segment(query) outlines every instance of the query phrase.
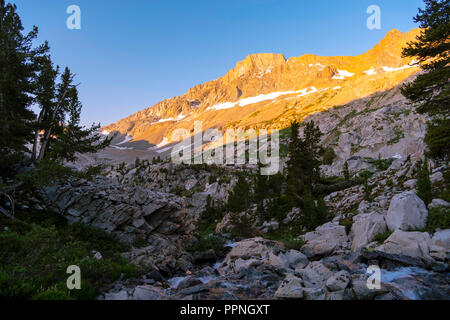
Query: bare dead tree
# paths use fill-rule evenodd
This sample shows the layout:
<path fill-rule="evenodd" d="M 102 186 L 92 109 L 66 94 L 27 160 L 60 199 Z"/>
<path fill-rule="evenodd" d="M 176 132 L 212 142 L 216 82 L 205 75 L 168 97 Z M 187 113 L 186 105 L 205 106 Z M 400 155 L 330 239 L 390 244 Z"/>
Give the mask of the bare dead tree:
<path fill-rule="evenodd" d="M 37 162 L 40 162 L 44 158 L 46 150 L 47 150 L 48 146 L 49 139 L 52 133 L 52 126 L 50 126 L 45 132 L 38 158 L 37 157 Z M 66 89 L 61 98 L 56 106 L 53 111 L 52 116 L 51 122 L 53 123 L 55 120 L 59 110 L 61 108 L 69 89 Z M 37 151 L 38 136 L 39 132 L 36 132 L 35 141 L 33 148 L 33 152 L 34 151 L 35 147 Z"/>
<path fill-rule="evenodd" d="M 11 208 L 10 212 L 2 207 L 0 205 L 0 213 L 10 219 L 20 223 L 22 224 L 26 224 L 26 223 L 20 220 L 15 217 L 15 202 L 14 197 L 10 194 L 13 194 L 17 188 L 21 187 L 23 184 L 23 182 L 19 182 L 19 183 L 6 187 L 1 190 L 0 191 L 0 195 L 2 195 L 10 201 Z"/>

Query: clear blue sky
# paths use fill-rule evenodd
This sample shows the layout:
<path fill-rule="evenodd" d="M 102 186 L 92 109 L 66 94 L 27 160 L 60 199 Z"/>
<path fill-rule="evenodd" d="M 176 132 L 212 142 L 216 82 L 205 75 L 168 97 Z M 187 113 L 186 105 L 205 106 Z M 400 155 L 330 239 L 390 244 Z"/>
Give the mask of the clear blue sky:
<path fill-rule="evenodd" d="M 33 0 L 15 0 L 25 27 L 29 31 L 32 25 L 37 25 L 40 31 L 39 40 L 49 40 L 54 61 L 61 66 L 69 66 L 77 76 L 77 81 L 81 82 L 80 94 L 84 107 L 82 116 L 84 125 L 99 122 L 106 125 L 152 105 L 161 100 L 183 94 L 191 87 L 222 76 L 240 60 L 253 53 L 271 52 L 284 54 L 286 58 L 307 53 L 322 55 L 356 55 L 365 52 L 382 39 L 387 31 L 396 28 L 404 32 L 416 27 L 412 19 L 423 4 L 421 0 L 199 0 Z M 77 4 L 82 11 L 82 30 L 70 30 L 66 28 L 67 6 Z M 381 8 L 382 30 L 369 30 L 366 26 L 367 6 L 377 4 Z"/>

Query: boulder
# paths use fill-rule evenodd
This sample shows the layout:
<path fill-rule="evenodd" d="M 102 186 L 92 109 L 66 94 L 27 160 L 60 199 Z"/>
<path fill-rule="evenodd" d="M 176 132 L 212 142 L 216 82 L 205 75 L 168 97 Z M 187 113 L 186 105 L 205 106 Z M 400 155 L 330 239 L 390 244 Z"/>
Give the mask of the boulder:
<path fill-rule="evenodd" d="M 396 230 L 385 242 L 384 244 L 376 248 L 378 251 L 382 251 L 391 254 L 399 255 L 403 255 L 427 261 L 431 261 L 433 260 L 429 254 L 432 243 L 429 233 L 415 232 L 405 232 L 400 230 Z"/>
<path fill-rule="evenodd" d="M 307 300 L 315 300 L 313 301 L 322 300 L 326 300 L 326 296 L 327 292 L 326 288 L 322 286 L 323 287 L 317 288 L 304 288 L 304 299 Z"/>
<path fill-rule="evenodd" d="M 430 175 L 430 180 L 433 184 L 434 183 L 440 182 L 444 180 L 444 176 L 442 172 L 437 172 Z"/>
<path fill-rule="evenodd" d="M 215 231 L 216 234 L 221 234 L 223 235 L 228 234 L 232 231 L 233 225 L 231 221 L 231 214 L 229 213 L 227 213 L 223 218 L 217 225 Z"/>
<path fill-rule="evenodd" d="M 351 232 L 353 236 L 352 247 L 352 251 L 356 251 L 364 247 L 374 240 L 374 239 L 377 234 L 384 233 L 387 231 L 387 227 L 384 216 L 380 214 L 376 213 L 372 213 L 368 214 L 358 215 L 354 217 L 354 222 L 352 226 Z"/>
<path fill-rule="evenodd" d="M 309 264 L 306 268 L 302 269 L 298 268 L 295 270 L 295 274 L 302 278 L 304 282 L 304 286 L 308 288 L 318 288 L 324 286 L 326 282 L 329 278 L 333 276 L 333 272 L 331 271 L 320 262 L 318 261 L 314 261 Z"/>
<path fill-rule="evenodd" d="M 347 271 L 343 270 L 336 273 L 332 276 L 326 281 L 326 287 L 331 291 L 340 291 L 346 289 L 350 281 L 351 280 L 350 275 Z"/>
<path fill-rule="evenodd" d="M 382 284 L 380 289 L 369 289 L 367 282 L 368 280 L 368 275 L 366 274 L 356 274 L 358 275 L 354 275 L 351 281 L 351 286 L 354 297 L 359 300 L 364 300 L 372 298 L 377 295 L 379 295 L 388 291 L 386 289 Z"/>
<path fill-rule="evenodd" d="M 145 220 L 141 218 L 142 219 L 135 219 L 132 223 L 132 224 L 135 228 L 139 228 L 143 226 L 145 224 Z"/>
<path fill-rule="evenodd" d="M 417 183 L 417 179 L 411 179 L 404 182 L 403 186 L 406 188 L 410 189 L 414 189 L 415 188 Z"/>
<path fill-rule="evenodd" d="M 190 199 L 190 203 L 194 209 L 195 212 L 197 213 L 201 213 L 204 209 L 206 204 L 207 198 L 209 194 L 205 192 L 195 192 Z"/>
<path fill-rule="evenodd" d="M 401 267 L 406 266 L 414 266 L 422 268 L 427 268 L 431 267 L 432 261 L 424 261 L 423 259 L 404 255 L 400 254 L 392 254 L 381 251 L 373 250 L 369 250 L 363 249 L 360 256 L 360 260 L 368 265 L 377 265 L 389 269 Z"/>
<path fill-rule="evenodd" d="M 198 279 L 190 277 L 188 277 L 180 282 L 177 287 L 177 289 L 178 291 L 195 286 L 199 285 L 203 284 L 201 283 L 203 282 Z"/>
<path fill-rule="evenodd" d="M 194 286 L 183 289 L 178 292 L 182 295 L 189 295 L 198 293 L 202 292 L 209 291 L 209 289 L 206 285 L 202 284 L 201 284 Z"/>
<path fill-rule="evenodd" d="M 228 263 L 235 260 L 239 258 L 246 260 L 247 259 L 253 258 L 268 259 L 270 253 L 277 255 L 283 251 L 284 251 L 284 246 L 282 243 L 261 238 L 251 238 L 253 239 L 248 239 L 238 242 L 233 248 L 227 255 L 223 263 Z"/>
<path fill-rule="evenodd" d="M 147 205 L 142 207 L 143 215 L 144 217 L 149 216 L 155 212 L 165 206 L 163 205 L 165 204 L 151 203 Z"/>
<path fill-rule="evenodd" d="M 275 255 L 273 252 L 269 253 L 269 257 L 268 264 L 281 271 L 282 272 L 284 272 L 290 268 L 285 259 L 280 255 Z"/>
<path fill-rule="evenodd" d="M 278 299 L 302 299 L 304 290 L 302 286 L 302 280 L 290 274 L 288 274 L 286 278 L 283 280 L 275 293 L 275 298 Z"/>
<path fill-rule="evenodd" d="M 281 253 L 279 256 L 284 262 L 285 260 L 285 265 L 289 268 L 294 269 L 299 268 L 303 268 L 307 266 L 309 262 L 307 256 L 302 253 L 298 251 L 294 250 L 290 250 L 285 253 Z"/>
<path fill-rule="evenodd" d="M 350 289 L 346 289 L 346 290 L 335 291 L 333 292 L 329 292 L 327 296 L 327 300 L 334 301 L 351 300 L 352 298 L 352 293 Z"/>
<path fill-rule="evenodd" d="M 432 241 L 434 245 L 443 247 L 447 250 L 450 250 L 450 229 L 444 229 L 446 230 L 441 230 L 434 233 L 434 235 L 432 239 Z"/>
<path fill-rule="evenodd" d="M 306 233 L 303 237 L 306 243 L 302 248 L 302 250 L 308 258 L 320 256 L 326 256 L 331 254 L 337 250 L 341 249 L 345 246 L 348 241 L 348 239 L 345 228 L 337 223 L 328 223 L 319 227 L 313 232 Z"/>
<path fill-rule="evenodd" d="M 164 294 L 162 290 L 158 288 L 146 285 L 142 285 L 144 286 L 137 286 L 134 291 L 133 296 L 132 295 L 133 300 L 167 300 L 168 298 L 166 294 Z"/>
<path fill-rule="evenodd" d="M 429 252 L 431 257 L 436 260 L 445 262 L 445 259 L 446 261 L 448 255 L 447 252 L 446 248 L 439 246 L 433 245 L 431 246 L 430 247 L 430 252 Z"/>
<path fill-rule="evenodd" d="M 401 230 L 406 231 L 414 229 L 421 229 L 425 227 L 428 215 L 428 210 L 427 210 L 424 202 L 413 192 L 408 191 L 394 196 L 389 207 L 386 219 L 387 225 L 390 231 Z"/>
<path fill-rule="evenodd" d="M 187 181 L 186 181 L 185 185 L 185 189 L 188 191 L 195 187 L 196 186 L 198 182 L 197 179 L 192 178 Z"/>
<path fill-rule="evenodd" d="M 244 260 L 239 258 L 234 263 L 234 268 L 233 268 L 236 273 L 238 273 L 242 271 L 247 270 L 253 267 L 262 263 L 261 260 L 255 259 Z"/>
<path fill-rule="evenodd" d="M 128 300 L 129 296 L 127 291 L 123 290 L 116 293 L 109 293 L 105 294 L 105 298 L 103 299 L 108 300 L 119 301 Z"/>
<path fill-rule="evenodd" d="M 431 203 L 428 206 L 428 207 L 430 210 L 434 208 L 443 207 L 450 207 L 450 203 L 444 200 L 440 199 L 433 199 Z"/>

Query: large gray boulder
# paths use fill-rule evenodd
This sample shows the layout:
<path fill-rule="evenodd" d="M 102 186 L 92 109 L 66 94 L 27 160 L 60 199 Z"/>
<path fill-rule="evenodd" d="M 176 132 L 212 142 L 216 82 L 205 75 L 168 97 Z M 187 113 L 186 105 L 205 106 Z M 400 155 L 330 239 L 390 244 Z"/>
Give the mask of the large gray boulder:
<path fill-rule="evenodd" d="M 298 251 L 294 250 L 290 250 L 285 253 L 280 253 L 279 257 L 285 264 L 288 268 L 293 269 L 298 268 L 296 267 L 304 268 L 309 262 L 307 256 L 302 253 Z"/>
<path fill-rule="evenodd" d="M 246 239 L 235 244 L 232 250 L 226 255 L 225 262 L 226 262 L 240 258 L 245 260 L 252 258 L 257 258 L 268 259 L 270 253 L 278 254 L 285 249 L 283 244 L 279 242 L 275 241 L 268 240 L 263 238 L 254 238 L 250 239 Z"/>
<path fill-rule="evenodd" d="M 431 175 L 430 176 L 430 180 L 433 184 L 434 183 L 440 182 L 444 180 L 444 176 L 442 172 L 437 172 Z"/>
<path fill-rule="evenodd" d="M 420 232 L 405 232 L 400 230 L 396 230 L 384 243 L 384 244 L 376 248 L 376 250 L 384 252 L 391 254 L 402 255 L 420 259 L 425 261 L 432 262 L 433 260 L 430 255 L 430 247 L 432 246 L 432 242 L 429 234 Z"/>
<path fill-rule="evenodd" d="M 319 227 L 315 231 L 307 233 L 302 237 L 307 243 L 302 247 L 302 251 L 306 254 L 307 257 L 326 256 L 331 254 L 345 247 L 348 241 L 348 239 L 345 228 L 337 223 L 328 223 Z"/>
<path fill-rule="evenodd" d="M 343 270 L 341 270 L 329 278 L 326 283 L 326 287 L 332 292 L 336 291 L 340 291 L 346 289 L 351 279 L 350 275 L 347 271 Z"/>
<path fill-rule="evenodd" d="M 320 262 L 318 261 L 314 261 L 309 264 L 306 268 L 302 269 L 298 268 L 295 270 L 295 274 L 302 278 L 305 287 L 310 288 L 320 288 L 325 286 L 327 280 L 333 276 L 333 272 Z"/>
<path fill-rule="evenodd" d="M 428 215 L 428 211 L 424 203 L 414 192 L 408 191 L 394 196 L 391 202 L 386 219 L 387 225 L 390 231 L 394 231 L 399 229 L 405 231 L 417 229 L 421 229 L 425 227 Z"/>
<path fill-rule="evenodd" d="M 302 286 L 302 280 L 296 277 L 291 274 L 288 274 L 286 278 L 283 280 L 275 293 L 275 298 L 280 299 L 302 299 L 304 294 L 304 290 Z"/>
<path fill-rule="evenodd" d="M 288 268 L 285 259 L 278 257 L 286 250 L 282 243 L 261 238 L 251 238 L 253 239 L 248 239 L 238 242 L 226 256 L 222 264 L 224 268 L 229 268 L 235 272 L 238 272 L 245 269 L 248 269 L 257 264 L 266 263 L 278 269 L 284 269 Z"/>
<path fill-rule="evenodd" d="M 352 246 L 352 251 L 356 251 L 364 247 L 374 240 L 374 239 L 377 234 L 384 233 L 387 231 L 387 227 L 384 216 L 380 214 L 376 213 L 372 213 L 368 214 L 364 214 L 355 216 L 353 225 L 352 226 L 352 233 L 353 237 Z"/>
<path fill-rule="evenodd" d="M 168 298 L 166 294 L 160 289 L 159 288 L 146 285 L 141 285 L 143 286 L 137 286 L 134 291 L 132 298 L 134 300 L 167 300 Z"/>
<path fill-rule="evenodd" d="M 129 299 L 129 295 L 127 291 L 125 290 L 123 290 L 116 293 L 106 293 L 104 299 L 107 300 L 120 301 L 127 300 Z"/>
<path fill-rule="evenodd" d="M 434 245 L 443 247 L 448 250 L 450 251 L 450 229 L 446 229 L 444 230 L 436 231 L 432 239 Z"/>

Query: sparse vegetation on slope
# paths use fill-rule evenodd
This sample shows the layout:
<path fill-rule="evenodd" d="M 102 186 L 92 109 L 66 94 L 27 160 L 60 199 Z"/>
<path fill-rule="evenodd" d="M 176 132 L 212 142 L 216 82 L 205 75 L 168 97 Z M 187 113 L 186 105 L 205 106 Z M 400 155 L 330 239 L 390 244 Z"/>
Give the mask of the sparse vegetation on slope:
<path fill-rule="evenodd" d="M 54 214 L 38 212 L 19 212 L 17 218 L 26 221 L 26 226 L 0 217 L 2 228 L 0 232 L 0 299 L 7 299 L 87 299 L 92 300 L 115 280 L 121 277 L 132 277 L 137 272 L 135 267 L 127 263 L 120 253 L 126 251 L 129 247 L 101 230 L 79 224 L 69 225 L 63 217 Z M 66 284 L 67 277 L 66 270 L 69 265 L 76 265 L 80 267 L 82 274 L 81 290 L 68 290 Z M 100 252 L 102 258 L 98 259 L 94 257 L 93 250 Z"/>

